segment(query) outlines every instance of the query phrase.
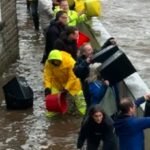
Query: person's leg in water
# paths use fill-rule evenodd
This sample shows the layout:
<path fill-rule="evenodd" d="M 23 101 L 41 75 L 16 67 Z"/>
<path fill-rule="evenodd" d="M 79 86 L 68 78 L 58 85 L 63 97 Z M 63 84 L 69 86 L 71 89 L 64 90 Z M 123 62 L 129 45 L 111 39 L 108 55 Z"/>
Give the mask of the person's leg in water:
<path fill-rule="evenodd" d="M 32 1 L 31 5 L 32 15 L 34 27 L 36 31 L 39 31 L 39 20 L 38 7 L 38 0 L 34 0 L 36 1 Z"/>
<path fill-rule="evenodd" d="M 31 1 L 27 0 L 26 1 L 27 11 L 30 12 Z"/>

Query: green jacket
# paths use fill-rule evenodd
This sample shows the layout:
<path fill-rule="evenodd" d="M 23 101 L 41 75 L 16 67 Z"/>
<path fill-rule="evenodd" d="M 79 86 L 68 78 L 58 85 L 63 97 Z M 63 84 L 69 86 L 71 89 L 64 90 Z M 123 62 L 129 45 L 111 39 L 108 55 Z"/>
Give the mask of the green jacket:
<path fill-rule="evenodd" d="M 67 14 L 68 14 L 69 19 L 68 20 L 68 25 L 71 26 L 77 26 L 78 23 L 83 22 L 87 20 L 87 18 L 85 14 L 83 14 L 79 16 L 77 12 L 73 10 L 68 10 Z M 58 11 L 60 11 L 60 8 L 58 7 L 57 6 L 54 10 L 55 15 Z"/>

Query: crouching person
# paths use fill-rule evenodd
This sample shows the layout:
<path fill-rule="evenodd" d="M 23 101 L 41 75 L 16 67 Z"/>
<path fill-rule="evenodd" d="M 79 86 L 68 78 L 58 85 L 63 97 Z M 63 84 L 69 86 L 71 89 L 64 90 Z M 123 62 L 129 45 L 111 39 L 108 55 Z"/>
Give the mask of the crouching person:
<path fill-rule="evenodd" d="M 80 149 L 83 147 L 85 140 L 87 141 L 87 145 L 86 150 L 98 150 L 100 146 L 100 143 L 103 142 L 102 146 L 102 150 L 117 150 L 117 142 L 116 137 L 114 132 L 113 123 L 111 119 L 112 118 L 109 118 L 101 108 L 99 104 L 98 104 L 91 106 L 88 113 L 88 116 L 82 125 L 79 135 L 77 144 L 77 148 Z"/>
<path fill-rule="evenodd" d="M 73 71 L 73 69 L 75 62 L 73 58 L 72 58 L 70 54 L 64 51 L 54 50 L 52 50 L 49 55 L 44 68 L 44 78 L 45 92 L 45 96 L 49 95 L 47 94 L 52 94 L 62 92 L 66 92 L 66 93 L 71 95 L 75 101 L 74 102 L 79 112 L 83 115 L 84 115 L 86 107 L 86 106 L 85 102 L 83 98 L 80 99 L 80 98 L 75 99 L 74 97 L 81 97 L 82 93 L 80 81 L 75 75 Z"/>

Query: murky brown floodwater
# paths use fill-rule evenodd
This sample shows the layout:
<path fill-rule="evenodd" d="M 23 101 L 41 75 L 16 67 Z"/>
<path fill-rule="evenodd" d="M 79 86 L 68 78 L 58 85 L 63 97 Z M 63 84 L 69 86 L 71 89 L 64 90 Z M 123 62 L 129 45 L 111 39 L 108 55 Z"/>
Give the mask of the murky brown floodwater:
<path fill-rule="evenodd" d="M 150 19 L 150 1 L 148 0 L 102 0 L 103 6 L 103 16 L 102 21 L 109 33 L 117 39 L 118 43 L 123 49 L 127 54 L 134 65 L 137 69 L 139 73 L 149 87 L 150 87 L 150 75 L 149 77 L 150 71 L 150 58 L 149 60 L 150 52 L 150 29 L 149 25 Z"/>
<path fill-rule="evenodd" d="M 40 63 L 41 58 L 44 47 L 43 37 L 41 33 L 35 33 L 35 32 L 32 26 L 32 21 L 30 15 L 26 11 L 25 1 L 17 0 L 17 10 L 19 27 L 20 43 L 20 59 L 10 67 L 8 71 L 4 73 L 0 80 L 1 86 L 3 84 L 14 76 L 17 75 L 25 77 L 31 87 L 34 91 L 34 105 L 33 109 L 18 111 L 7 111 L 5 108 L 4 98 L 2 98 L 0 109 L 0 124 L 1 128 L 0 133 L 0 149 L 3 150 L 76 150 L 76 138 L 79 126 L 80 126 L 80 119 L 73 116 L 64 116 L 58 119 L 50 120 L 45 116 L 45 112 L 42 79 L 42 69 L 43 67 Z M 131 59 L 131 60 L 138 70 L 141 75 L 148 84 L 150 86 L 149 74 L 150 70 L 149 64 L 150 44 L 149 40 L 150 38 L 150 30 L 149 26 L 150 16 L 149 11 L 150 7 L 150 0 L 131 0 L 133 1 L 125 0 L 103 0 L 103 9 L 104 13 L 102 21 L 112 36 L 116 37 L 118 43 L 126 52 Z"/>
<path fill-rule="evenodd" d="M 19 43 L 20 49 L 20 59 L 18 59 L 16 63 L 12 64 L 8 71 L 3 74 L 0 81 L 1 85 L 2 85 L 16 75 L 25 77 L 31 87 L 34 91 L 34 105 L 33 109 L 18 111 L 7 111 L 5 108 L 5 103 L 3 99 L 0 107 L 0 124 L 1 128 L 0 133 L 0 150 L 61 150 L 70 150 L 76 149 L 76 141 L 78 129 L 80 125 L 80 119 L 76 118 L 73 116 L 64 116 L 59 119 L 52 120 L 52 121 L 45 116 L 45 110 L 43 90 L 42 77 L 42 70 L 43 66 L 40 63 L 42 56 L 44 45 L 43 37 L 41 33 L 35 33 L 32 25 L 32 21 L 30 15 L 26 12 L 26 8 L 25 1 L 19 0 L 17 2 L 17 10 L 19 27 L 20 45 Z"/>

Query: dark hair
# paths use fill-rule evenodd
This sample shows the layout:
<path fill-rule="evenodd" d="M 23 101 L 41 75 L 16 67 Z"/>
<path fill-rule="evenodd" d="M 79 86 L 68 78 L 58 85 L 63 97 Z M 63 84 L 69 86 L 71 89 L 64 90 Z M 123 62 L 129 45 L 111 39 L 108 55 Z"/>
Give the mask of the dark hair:
<path fill-rule="evenodd" d="M 66 30 L 65 32 L 68 37 L 69 35 L 75 33 L 73 32 L 78 31 L 78 28 L 76 27 L 70 26 L 68 26 L 67 25 Z"/>
<path fill-rule="evenodd" d="M 124 97 L 126 98 L 122 98 L 119 105 L 119 108 L 122 114 L 124 114 L 128 113 L 130 108 L 134 107 L 134 103 L 132 101 L 129 97 Z"/>
<path fill-rule="evenodd" d="M 68 14 L 67 13 L 66 11 L 61 11 L 63 10 L 59 11 L 56 13 L 55 21 L 58 21 L 60 17 L 64 14 Z"/>
<path fill-rule="evenodd" d="M 93 118 L 92 117 L 95 113 L 100 112 L 103 114 L 103 119 L 104 119 L 106 115 L 104 111 L 99 104 L 95 104 L 97 105 L 92 105 L 89 109 L 88 114 L 89 118 Z"/>

